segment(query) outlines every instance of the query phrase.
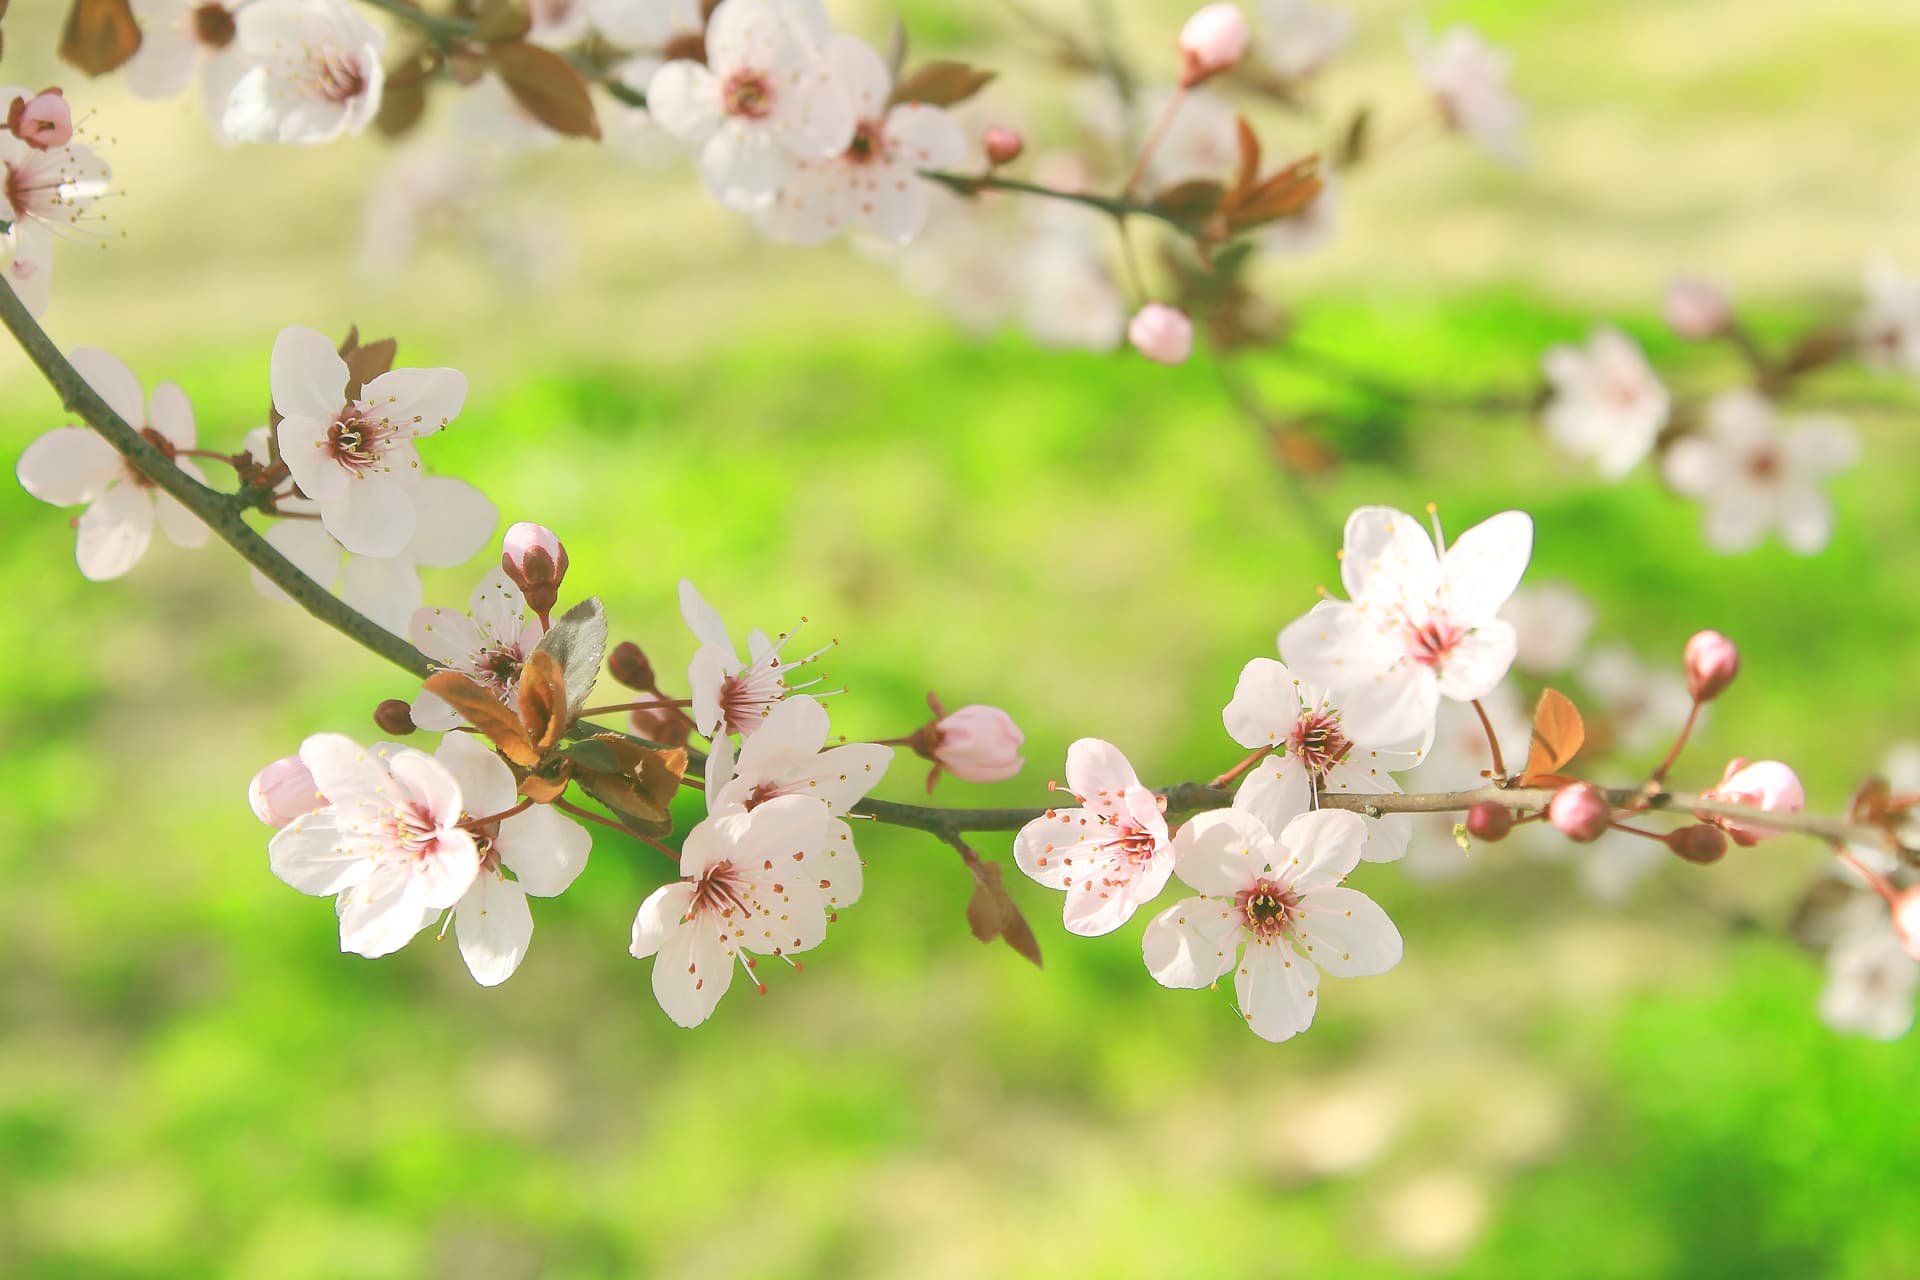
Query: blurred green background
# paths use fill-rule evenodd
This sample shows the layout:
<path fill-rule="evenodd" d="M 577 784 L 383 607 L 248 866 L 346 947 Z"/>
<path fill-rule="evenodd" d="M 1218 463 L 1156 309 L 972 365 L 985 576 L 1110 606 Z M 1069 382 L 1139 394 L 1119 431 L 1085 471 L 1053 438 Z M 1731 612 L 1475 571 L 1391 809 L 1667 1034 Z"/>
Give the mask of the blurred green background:
<path fill-rule="evenodd" d="M 376 660 L 253 593 L 232 556 L 158 546 L 129 579 L 96 588 L 78 578 L 66 516 L 0 485 L 0 886 L 0 1275 L 17 1276 L 472 1277 L 729 1276 L 1896 1276 L 1920 1274 L 1920 1221 L 1901 1208 L 1920 1168 L 1919 1047 L 1838 1037 L 1813 1017 L 1821 969 L 1780 928 L 1820 851 L 1789 841 L 1657 875 L 1619 908 L 1590 904 L 1565 866 L 1476 848 L 1471 874 L 1434 884 L 1371 866 L 1355 877 L 1401 924 L 1407 959 L 1387 978 L 1332 983 L 1310 1034 L 1277 1048 L 1248 1035 L 1226 995 L 1159 990 L 1139 960 L 1141 919 L 1103 941 L 1065 936 L 1053 894 L 1014 883 L 1047 952 L 1044 973 L 966 934 L 967 875 L 947 848 L 906 832 L 862 830 L 869 888 L 802 973 L 731 994 L 698 1032 L 669 1025 L 625 945 L 634 907 L 663 875 L 658 855 L 603 833 L 576 888 L 536 907 L 536 944 L 510 984 L 483 991 L 430 935 L 379 963 L 337 954 L 331 911 L 272 879 L 244 791 L 253 770 L 322 728 L 372 737 L 371 706 L 410 689 Z M 1029 733 L 1027 775 L 991 790 L 947 785 L 946 802 L 1037 802 L 1074 736 L 1111 737 L 1152 778 L 1210 775 L 1236 758 L 1217 718 L 1238 670 L 1335 575 L 1334 545 L 1293 499 L 1201 360 L 1181 369 L 1039 349 L 1013 332 L 973 341 L 857 254 L 769 247 L 703 197 L 682 164 L 657 173 L 568 147 L 523 162 L 517 190 L 573 264 L 537 291 L 510 284 L 468 252 L 433 246 L 403 269 L 356 275 L 363 203 L 386 157 L 371 137 L 315 151 L 215 149 L 190 99 L 156 107 L 54 69 L 52 4 L 16 4 L 7 19 L 6 79 L 66 82 L 123 184 L 104 249 L 65 245 L 48 329 L 188 389 L 207 445 L 230 448 L 266 411 L 266 354 L 285 323 L 398 335 L 404 363 L 452 363 L 474 378 L 467 410 L 425 456 L 567 538 L 574 588 L 604 595 L 616 628 L 675 671 L 690 652 L 672 589 L 690 575 L 733 623 L 829 633 L 836 728 L 855 737 L 910 730 L 926 690 L 1010 707 Z M 1437 141 L 1356 176 L 1337 244 L 1268 282 L 1318 346 L 1423 387 L 1525 386 L 1544 346 L 1616 318 L 1685 386 L 1709 386 L 1732 366 L 1662 336 L 1656 300 L 1676 269 L 1726 278 L 1771 334 L 1811 317 L 1846 319 L 1867 250 L 1920 255 L 1912 75 L 1920 60 L 1920 9 L 1908 4 L 1357 4 L 1359 40 L 1326 81 L 1329 120 L 1361 100 L 1404 109 L 1416 92 L 1399 42 L 1407 17 L 1473 21 L 1514 51 L 1535 163 L 1519 174 Z M 1857 410 L 1871 462 L 1839 480 L 1840 532 L 1820 557 L 1710 555 L 1692 509 L 1642 472 L 1613 488 L 1543 452 L 1526 421 L 1426 417 L 1366 407 L 1356 464 L 1314 484 L 1320 506 L 1438 501 L 1452 529 L 1517 504 L 1540 524 L 1533 578 L 1571 581 L 1599 606 L 1598 634 L 1667 664 L 1698 625 L 1736 635 L 1746 668 L 1682 777 L 1705 786 L 1728 754 L 1789 759 L 1829 811 L 1916 721 L 1920 574 L 1913 413 Z M 920 0 L 902 6 L 921 53 L 957 51 L 1005 66 L 1043 115 L 1066 94 L 987 5 Z M 10 454 L 63 415 L 17 356 L 0 359 L 0 445 Z M 1159 63 L 1181 7 L 1127 3 L 1119 38 Z M 1339 407 L 1340 394 L 1272 365 L 1257 376 L 1276 404 Z M 1899 399 L 1891 384 L 1836 375 L 1810 397 Z M 485 561 L 428 577 L 431 602 L 462 602 Z M 881 39 L 888 6 L 832 5 L 843 26 Z M 912 799 L 921 774 L 902 760 L 880 794 Z"/>

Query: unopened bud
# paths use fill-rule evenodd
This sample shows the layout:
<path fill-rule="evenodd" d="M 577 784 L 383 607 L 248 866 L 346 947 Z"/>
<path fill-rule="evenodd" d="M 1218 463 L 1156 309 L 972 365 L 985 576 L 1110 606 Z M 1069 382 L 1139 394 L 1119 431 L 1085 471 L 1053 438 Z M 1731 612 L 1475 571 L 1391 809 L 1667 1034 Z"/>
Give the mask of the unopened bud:
<path fill-rule="evenodd" d="M 982 140 L 988 162 L 995 167 L 1006 165 L 1017 159 L 1024 151 L 1024 142 L 1020 133 L 1011 127 L 994 125 L 985 131 Z"/>
<path fill-rule="evenodd" d="M 608 660 L 610 673 L 616 681 L 629 688 L 644 692 L 651 692 L 656 686 L 656 676 L 649 659 L 638 645 L 630 641 L 624 641 L 613 647 Z"/>
<path fill-rule="evenodd" d="M 1464 826 L 1474 839 L 1495 843 L 1505 838 L 1511 831 L 1513 824 L 1512 813 L 1506 806 L 1489 802 L 1481 802 L 1471 807 L 1467 813 Z"/>
<path fill-rule="evenodd" d="M 1583 843 L 1594 841 L 1608 830 L 1612 816 L 1611 805 L 1599 788 L 1587 783 L 1573 783 L 1556 792 L 1548 805 L 1548 817 L 1552 825 L 1570 840 Z"/>
<path fill-rule="evenodd" d="M 15 97 L 10 104 L 6 124 L 7 129 L 30 147 L 40 150 L 48 150 L 64 146 L 73 138 L 73 127 L 70 108 L 59 88 L 49 88 L 30 98 Z"/>
<path fill-rule="evenodd" d="M 941 715 L 938 700 L 929 697 L 938 717 L 915 733 L 911 741 L 916 752 L 936 765 L 927 782 L 930 791 L 942 768 L 967 782 L 984 783 L 1002 781 L 1017 775 L 1025 763 L 1020 751 L 1025 736 L 1005 710 L 975 703 Z"/>
<path fill-rule="evenodd" d="M 1723 857 L 1727 848 L 1727 837 L 1719 828 L 1704 823 L 1680 828 L 1670 832 L 1663 838 L 1672 851 L 1685 860 L 1698 864 L 1709 864 Z"/>
<path fill-rule="evenodd" d="M 1720 783 L 1705 794 L 1706 798 L 1784 813 L 1799 813 L 1804 805 L 1804 789 L 1796 774 L 1789 766 L 1777 761 L 1751 762 L 1738 758 L 1730 762 Z M 1739 846 L 1748 847 L 1778 834 L 1777 830 L 1737 819 L 1713 818 Z"/>
<path fill-rule="evenodd" d="M 373 714 L 374 721 L 381 731 L 392 736 L 405 736 L 414 732 L 417 727 L 412 717 L 412 710 L 409 703 L 400 699 L 387 699 L 378 704 Z"/>
<path fill-rule="evenodd" d="M 1897 892 L 1890 902 L 1892 923 L 1896 934 L 1908 955 L 1920 963 L 1920 885 Z"/>
<path fill-rule="evenodd" d="M 1732 683 L 1739 671 L 1739 653 L 1733 642 L 1717 631 L 1703 630 L 1692 636 L 1684 647 L 1683 660 L 1688 688 L 1694 699 L 1703 702 L 1713 700 Z"/>
<path fill-rule="evenodd" d="M 568 568 L 567 553 L 559 538 L 545 526 L 521 521 L 510 527 L 503 540 L 502 569 L 521 590 L 529 607 L 544 619 L 557 604 L 557 592 Z"/>
<path fill-rule="evenodd" d="M 1247 20 L 1238 5 L 1230 3 L 1214 3 L 1205 6 L 1194 13 L 1181 28 L 1178 44 L 1185 62 L 1183 84 L 1191 86 L 1238 63 L 1246 53 L 1250 38 Z"/>
<path fill-rule="evenodd" d="M 1725 332 L 1731 322 L 1731 305 L 1725 292 L 1714 284 L 1696 278 L 1680 277 L 1671 282 L 1666 293 L 1664 311 L 1667 324 L 1680 337 L 1694 341 L 1710 340 Z"/>
<path fill-rule="evenodd" d="M 1148 303 L 1137 312 L 1128 325 L 1127 333 L 1130 344 L 1146 358 L 1165 365 L 1180 365 L 1191 356 L 1194 333 L 1192 322 L 1182 310 L 1162 303 Z"/>
<path fill-rule="evenodd" d="M 284 827 L 296 818 L 321 808 L 326 802 L 319 793 L 312 775 L 298 756 L 289 756 L 271 763 L 256 774 L 249 785 L 249 800 L 254 813 L 263 823 L 276 828 Z"/>

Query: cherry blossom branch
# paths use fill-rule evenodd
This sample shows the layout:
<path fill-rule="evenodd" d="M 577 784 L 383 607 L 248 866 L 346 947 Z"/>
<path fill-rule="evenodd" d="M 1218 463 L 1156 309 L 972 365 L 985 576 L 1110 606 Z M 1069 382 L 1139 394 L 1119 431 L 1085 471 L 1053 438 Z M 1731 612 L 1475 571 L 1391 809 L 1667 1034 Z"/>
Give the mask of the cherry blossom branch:
<path fill-rule="evenodd" d="M 974 196 L 983 191 L 999 191 L 1057 200 L 1094 209 L 1118 220 L 1139 216 L 1159 221 L 1190 237 L 1196 236 L 1200 229 L 1151 204 L 1122 196 L 1110 196 L 1054 188 L 1033 182 L 990 174 L 978 175 L 963 174 L 940 170 L 919 170 L 921 177 L 945 186 L 963 196 Z"/>
<path fill-rule="evenodd" d="M 470 37 L 475 29 L 474 22 L 449 15 L 430 14 L 405 0 L 359 0 L 359 3 L 418 27 L 436 42 Z"/>

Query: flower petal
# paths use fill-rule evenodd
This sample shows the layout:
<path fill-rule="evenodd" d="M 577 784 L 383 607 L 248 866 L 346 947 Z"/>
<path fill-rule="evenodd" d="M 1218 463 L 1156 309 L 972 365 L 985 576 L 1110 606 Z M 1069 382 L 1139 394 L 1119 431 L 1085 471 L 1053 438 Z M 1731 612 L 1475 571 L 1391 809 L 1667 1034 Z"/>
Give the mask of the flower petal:
<path fill-rule="evenodd" d="M 330 419 L 344 407 L 345 387 L 351 373 L 329 339 L 315 330 L 302 326 L 291 326 L 282 330 L 276 339 L 270 361 L 270 386 L 275 409 L 286 418 Z M 291 453 L 283 436 L 282 445 L 283 455 Z"/>
<path fill-rule="evenodd" d="M 489 872 L 478 876 L 455 909 L 454 922 L 460 952 L 476 982 L 484 986 L 497 986 L 513 974 L 526 954 L 534 928 L 526 893 L 520 884 Z"/>
<path fill-rule="evenodd" d="M 1299 680 L 1280 662 L 1266 658 L 1254 658 L 1243 668 L 1230 701 L 1222 714 L 1227 733 L 1240 745 L 1250 749 L 1283 745 L 1298 722 L 1303 708 Z"/>
<path fill-rule="evenodd" d="M 1202 894 L 1230 898 L 1253 883 L 1270 866 L 1277 855 L 1272 834 L 1256 817 L 1237 809 L 1220 809 L 1198 814 L 1181 827 L 1174 837 L 1174 868 L 1181 880 Z"/>
<path fill-rule="evenodd" d="M 1256 1034 L 1273 1043 L 1287 1040 L 1310 1027 L 1316 1009 L 1318 977 L 1311 964 L 1295 954 L 1289 946 L 1273 943 L 1249 944 L 1236 972 L 1235 987 L 1242 1015 Z"/>
<path fill-rule="evenodd" d="M 337 809 L 322 808 L 298 817 L 279 830 L 269 842 L 269 865 L 273 874 L 300 892 L 317 896 L 333 896 L 365 879 L 375 865 L 361 846 L 345 841 Z M 315 804 L 322 803 L 316 792 Z"/>
<path fill-rule="evenodd" d="M 497 842 L 502 860 L 528 895 L 554 897 L 568 888 L 585 868 L 591 848 L 591 835 L 581 823 L 568 818 L 548 806 L 538 805 L 501 822 Z"/>
<path fill-rule="evenodd" d="M 76 560 L 84 577 L 102 582 L 125 574 L 142 558 L 150 542 L 155 518 L 153 494 L 127 480 L 111 485 L 79 518 Z"/>
<path fill-rule="evenodd" d="M 1345 887 L 1322 887 L 1304 893 L 1296 911 L 1293 932 L 1311 960 L 1327 973 L 1340 977 L 1369 976 L 1385 973 L 1400 961 L 1403 948 L 1401 936 L 1383 909 L 1367 895 Z"/>
<path fill-rule="evenodd" d="M 1332 810 L 1317 810 L 1294 818 L 1280 834 L 1279 842 L 1285 859 L 1275 867 L 1292 887 L 1300 891 L 1337 883 L 1353 870 L 1358 863 L 1367 835 L 1366 820 L 1354 813 Z"/>
<path fill-rule="evenodd" d="M 1180 900 L 1157 915 L 1146 928 L 1143 938 L 1143 957 L 1150 974 L 1164 986 L 1189 989 L 1207 987 L 1233 967 L 1244 929 L 1231 902 L 1197 895 Z"/>
<path fill-rule="evenodd" d="M 128 426 L 137 431 L 146 425 L 145 402 L 138 379 L 126 364 L 103 350 L 81 347 L 70 351 L 68 360 L 87 383 Z"/>
<path fill-rule="evenodd" d="M 694 886 L 687 881 L 679 880 L 662 885 L 644 900 L 635 918 L 631 936 L 630 953 L 636 958 L 646 958 L 655 954 L 667 938 L 678 929 L 691 909 L 694 895 Z"/>
<path fill-rule="evenodd" d="M 1451 615 L 1461 620 L 1476 621 L 1493 616 L 1513 594 L 1530 561 L 1534 527 L 1530 516 L 1521 511 L 1507 511 L 1495 515 L 1465 531 L 1450 546 L 1441 562 L 1441 597 Z"/>
<path fill-rule="evenodd" d="M 1428 601 L 1441 582 L 1440 566 L 1431 537 L 1411 516 L 1390 507 L 1359 507 L 1346 522 L 1341 570 L 1343 583 L 1351 600 L 1356 603 L 1377 601 L 1390 604 Z"/>
<path fill-rule="evenodd" d="M 118 453 L 105 440 L 89 429 L 70 426 L 56 429 L 35 439 L 20 456 L 15 472 L 23 488 L 36 499 L 57 506 L 69 506 L 96 500 L 124 471 Z"/>

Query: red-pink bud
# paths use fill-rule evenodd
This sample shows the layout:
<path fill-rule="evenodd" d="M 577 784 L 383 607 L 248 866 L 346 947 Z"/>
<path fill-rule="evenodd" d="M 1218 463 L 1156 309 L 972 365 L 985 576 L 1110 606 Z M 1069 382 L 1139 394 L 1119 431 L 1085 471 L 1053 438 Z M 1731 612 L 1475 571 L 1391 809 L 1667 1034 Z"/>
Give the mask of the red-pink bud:
<path fill-rule="evenodd" d="M 1733 642 L 1717 631 L 1703 630 L 1692 636 L 1685 645 L 1683 659 L 1688 687 L 1695 700 L 1702 702 L 1713 700 L 1732 683 L 1739 671 L 1739 653 Z"/>
<path fill-rule="evenodd" d="M 256 816 L 267 825 L 280 829 L 301 815 L 313 812 L 326 805 L 310 772 L 298 756 L 289 756 L 271 763 L 256 774 L 249 785 L 249 801 Z"/>
<path fill-rule="evenodd" d="M 1183 84 L 1190 86 L 1237 64 L 1245 55 L 1249 41 L 1248 24 L 1239 6 L 1232 3 L 1215 3 L 1206 5 L 1191 15 L 1181 30 L 1178 43 L 1185 62 Z"/>
<path fill-rule="evenodd" d="M 378 704 L 373 715 L 374 723 L 385 733 L 392 736 L 405 736 L 414 732 L 417 726 L 412 718 L 412 710 L 409 703 L 400 699 L 387 699 Z"/>
<path fill-rule="evenodd" d="M 1909 956 L 1920 963 L 1920 885 L 1897 892 L 1890 902 L 1892 922 L 1896 934 Z"/>
<path fill-rule="evenodd" d="M 630 641 L 623 641 L 615 646 L 609 655 L 608 661 L 609 671 L 615 680 L 627 687 L 638 691 L 652 692 L 656 685 L 656 675 L 644 651 L 636 644 Z"/>
<path fill-rule="evenodd" d="M 984 149 L 990 165 L 997 167 L 1011 163 L 1021 155 L 1024 149 L 1024 142 L 1021 134 L 1015 129 L 1005 126 L 995 126 L 987 129 L 982 138 Z"/>
<path fill-rule="evenodd" d="M 1723 857 L 1727 848 L 1727 837 L 1718 827 L 1703 824 L 1682 827 L 1668 833 L 1664 838 L 1670 849 L 1685 860 L 1699 864 L 1709 864 Z"/>
<path fill-rule="evenodd" d="M 545 526 L 521 521 L 509 528 L 503 541 L 502 568 L 521 590 L 529 607 L 543 618 L 556 606 L 558 589 L 568 568 L 567 553 L 559 538 Z"/>
<path fill-rule="evenodd" d="M 1001 781 L 1015 776 L 1025 764 L 1020 752 L 1025 736 L 1005 710 L 975 703 L 946 714 L 930 725 L 928 758 L 965 782 L 986 783 Z"/>
<path fill-rule="evenodd" d="M 1750 762 L 1737 758 L 1730 762 L 1720 783 L 1705 794 L 1706 798 L 1783 813 L 1799 813 L 1804 805 L 1804 792 L 1801 782 L 1790 767 L 1778 761 Z M 1774 829 L 1739 820 L 1701 815 L 1721 826 L 1738 845 L 1748 847 L 1780 833 Z"/>
<path fill-rule="evenodd" d="M 73 127 L 70 108 L 59 88 L 49 88 L 30 98 L 15 97 L 10 105 L 7 120 L 7 129 L 32 148 L 48 150 L 67 145 L 73 137 Z"/>
<path fill-rule="evenodd" d="M 1496 842 L 1505 838 L 1511 831 L 1513 824 L 1512 813 L 1506 806 L 1489 802 L 1481 802 L 1471 807 L 1467 812 L 1464 826 L 1473 838 L 1489 842 Z"/>
<path fill-rule="evenodd" d="M 1165 365 L 1180 365 L 1188 359 L 1192 351 L 1194 331 L 1192 322 L 1182 310 L 1162 303 L 1148 303 L 1137 312 L 1129 323 L 1127 334 L 1130 343 L 1142 356 Z"/>
<path fill-rule="evenodd" d="M 1726 331 L 1731 320 L 1731 305 L 1725 292 L 1716 285 L 1696 278 L 1680 277 L 1670 283 L 1665 297 L 1664 312 L 1669 327 L 1680 337 L 1695 341 L 1707 340 L 1717 337 Z"/>
<path fill-rule="evenodd" d="M 1556 792 L 1548 805 L 1548 817 L 1552 825 L 1571 840 L 1584 843 L 1596 840 L 1610 828 L 1612 815 L 1611 805 L 1599 788 L 1587 783 L 1573 783 Z"/>

